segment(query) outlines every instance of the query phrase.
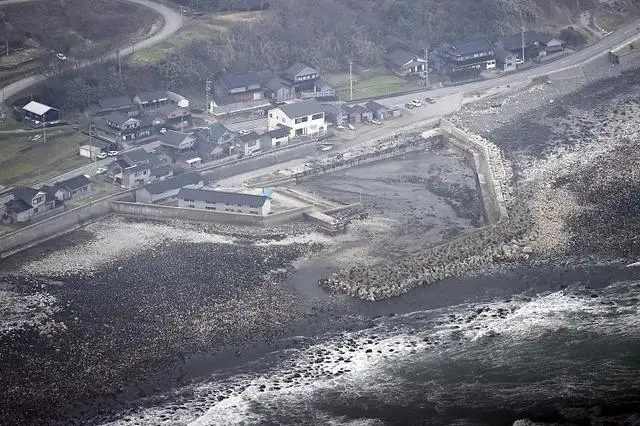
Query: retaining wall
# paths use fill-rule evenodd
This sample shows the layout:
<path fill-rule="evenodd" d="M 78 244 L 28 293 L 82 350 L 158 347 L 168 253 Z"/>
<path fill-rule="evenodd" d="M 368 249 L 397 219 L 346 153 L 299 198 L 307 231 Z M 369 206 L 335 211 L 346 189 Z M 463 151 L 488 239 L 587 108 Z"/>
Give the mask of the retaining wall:
<path fill-rule="evenodd" d="M 208 210 L 184 208 L 163 205 L 116 201 L 111 203 L 111 211 L 117 214 L 155 220 L 165 220 L 176 219 L 195 222 L 205 222 L 232 225 L 269 226 L 281 224 L 289 222 L 294 219 L 301 218 L 305 212 L 309 211 L 313 208 L 312 206 L 293 209 L 265 216 L 252 215 L 248 214 L 220 212 Z"/>
<path fill-rule="evenodd" d="M 480 192 L 487 221 L 490 224 L 496 223 L 503 219 L 509 218 L 502 189 L 502 184 L 495 172 L 493 165 L 493 160 L 489 148 L 475 139 L 475 136 L 460 129 L 445 119 L 440 119 L 440 129 L 451 136 L 449 142 L 458 147 L 471 153 L 473 156 Z"/>
<path fill-rule="evenodd" d="M 20 251 L 36 245 L 49 239 L 59 236 L 77 229 L 90 223 L 97 219 L 111 213 L 111 202 L 114 200 L 134 200 L 134 194 L 133 189 L 122 192 L 105 197 L 66 211 L 13 232 L 0 237 L 0 259 Z"/>

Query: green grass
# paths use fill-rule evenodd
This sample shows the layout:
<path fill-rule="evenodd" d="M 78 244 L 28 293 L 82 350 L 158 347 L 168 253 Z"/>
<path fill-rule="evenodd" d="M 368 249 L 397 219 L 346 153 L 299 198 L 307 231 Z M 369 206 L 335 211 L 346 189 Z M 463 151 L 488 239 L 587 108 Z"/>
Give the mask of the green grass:
<path fill-rule="evenodd" d="M 43 137 L 33 142 L 32 135 L 0 135 L 0 185 L 13 186 L 21 184 L 33 184 L 50 177 L 60 174 L 87 163 L 88 159 L 78 156 L 78 146 L 87 140 L 87 136 L 80 133 L 67 130 L 56 130 L 50 129 L 47 134 L 47 144 L 43 142 Z"/>
<path fill-rule="evenodd" d="M 392 74 L 367 73 L 353 76 L 353 99 L 355 100 L 379 96 L 385 96 L 418 88 L 418 83 L 407 80 Z M 331 74 L 326 76 L 328 83 L 334 87 L 341 97 L 341 99 L 348 100 L 350 95 L 349 82 L 349 78 L 348 73 L 341 73 L 337 74 Z"/>
<path fill-rule="evenodd" d="M 141 64 L 158 62 L 164 59 L 172 52 L 182 48 L 194 41 L 204 39 L 209 39 L 217 37 L 229 29 L 231 25 L 237 22 L 247 22 L 255 19 L 263 12 L 257 11 L 252 12 L 239 12 L 222 14 L 216 13 L 206 14 L 195 19 L 184 26 L 180 31 L 173 35 L 163 42 L 151 48 L 136 52 L 130 59 L 133 64 Z"/>
<path fill-rule="evenodd" d="M 7 111 L 7 113 L 6 117 L 4 121 L 0 127 L 0 131 L 10 131 L 20 129 L 24 128 L 23 127 L 22 123 L 16 121 L 10 111 Z M 1 153 L 2 149 L 0 146 L 0 151 Z"/>

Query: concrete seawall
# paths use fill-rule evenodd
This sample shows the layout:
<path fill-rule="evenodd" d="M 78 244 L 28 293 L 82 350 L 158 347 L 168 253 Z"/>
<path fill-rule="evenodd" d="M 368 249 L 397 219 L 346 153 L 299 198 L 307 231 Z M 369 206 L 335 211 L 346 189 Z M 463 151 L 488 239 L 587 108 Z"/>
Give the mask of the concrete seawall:
<path fill-rule="evenodd" d="M 219 212 L 207 210 L 183 208 L 163 205 L 116 201 L 111 203 L 111 211 L 116 214 L 133 217 L 155 220 L 169 220 L 176 219 L 195 222 L 216 223 L 230 225 L 265 226 L 271 226 L 284 224 L 296 219 L 302 219 L 304 214 L 313 210 L 313 206 L 303 207 L 284 211 L 266 216 L 261 216 L 248 214 Z"/>
<path fill-rule="evenodd" d="M 13 254 L 31 247 L 48 240 L 75 230 L 90 223 L 95 220 L 104 216 L 111 212 L 111 202 L 115 200 L 134 200 L 134 193 L 131 189 L 99 199 L 82 206 L 74 208 L 0 237 L 0 259 L 4 258 Z"/>
<path fill-rule="evenodd" d="M 468 152 L 473 156 L 480 193 L 488 224 L 493 224 L 508 218 L 508 212 L 504 192 L 509 183 L 505 181 L 508 177 L 503 164 L 500 150 L 478 136 L 458 128 L 446 119 L 440 119 L 440 128 L 444 133 L 450 136 L 449 143 Z"/>

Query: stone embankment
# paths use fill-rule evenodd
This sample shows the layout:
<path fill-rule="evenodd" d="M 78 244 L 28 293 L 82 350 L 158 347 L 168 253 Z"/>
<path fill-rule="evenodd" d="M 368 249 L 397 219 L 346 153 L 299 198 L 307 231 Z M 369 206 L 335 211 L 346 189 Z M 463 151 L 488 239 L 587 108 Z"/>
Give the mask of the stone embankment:
<path fill-rule="evenodd" d="M 344 293 L 354 297 L 373 301 L 400 295 L 415 287 L 432 283 L 443 279 L 483 272 L 498 263 L 527 261 L 534 252 L 532 247 L 538 236 L 528 208 L 523 204 L 517 205 L 513 203 L 512 176 L 511 168 L 505 161 L 499 148 L 488 141 L 445 122 L 442 130 L 453 138 L 450 142 L 471 152 L 474 156 L 477 169 L 479 184 L 486 183 L 487 189 L 482 196 L 492 196 L 494 200 L 482 200 L 486 203 L 493 203 L 497 206 L 493 219 L 488 226 L 473 233 L 440 244 L 424 252 L 411 255 L 394 262 L 384 262 L 371 266 L 356 265 L 334 274 L 330 277 L 319 281 L 320 286 L 330 291 Z"/>

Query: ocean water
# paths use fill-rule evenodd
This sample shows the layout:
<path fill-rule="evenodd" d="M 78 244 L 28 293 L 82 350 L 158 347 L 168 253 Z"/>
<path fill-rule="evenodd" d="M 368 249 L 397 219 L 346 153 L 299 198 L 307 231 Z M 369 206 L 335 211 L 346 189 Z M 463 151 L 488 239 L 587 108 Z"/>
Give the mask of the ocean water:
<path fill-rule="evenodd" d="M 107 422 L 94 419 L 97 423 L 115 425 L 214 425 L 307 424 L 346 425 L 445 424 L 510 425 L 518 419 L 530 418 L 539 421 L 567 421 L 583 425 L 593 418 L 615 418 L 609 424 L 617 424 L 620 419 L 612 417 L 618 413 L 640 412 L 640 281 L 617 281 L 598 290 L 577 285 L 558 291 L 501 298 L 481 303 L 464 304 L 363 321 L 366 326 L 355 332 L 335 332 L 310 338 L 301 336 L 291 339 L 289 347 L 272 353 L 223 376 L 212 376 L 190 386 L 174 390 L 151 401 L 141 400 L 137 411 L 118 413 Z"/>

